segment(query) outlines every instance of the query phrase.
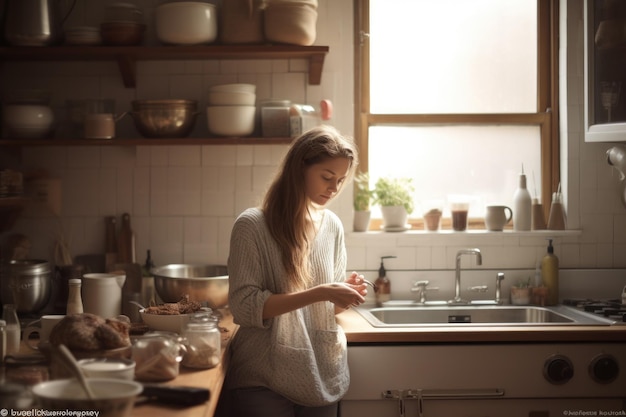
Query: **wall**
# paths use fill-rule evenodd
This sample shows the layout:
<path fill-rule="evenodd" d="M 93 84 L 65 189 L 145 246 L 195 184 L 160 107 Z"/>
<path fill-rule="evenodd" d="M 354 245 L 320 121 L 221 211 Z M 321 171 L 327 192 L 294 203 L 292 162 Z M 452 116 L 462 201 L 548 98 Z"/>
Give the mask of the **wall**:
<path fill-rule="evenodd" d="M 18 158 L 2 149 L 1 164 L 32 170 L 42 169 L 61 179 L 63 190 L 61 221 L 48 214 L 28 209 L 12 231 L 25 233 L 33 242 L 32 255 L 50 259 L 52 242 L 61 231 L 70 240 L 73 254 L 103 253 L 104 247 L 104 216 L 131 212 L 139 261 L 143 261 L 146 249 L 151 249 L 156 263 L 193 262 L 225 263 L 227 258 L 230 227 L 240 210 L 257 203 L 286 149 L 281 145 L 222 146 L 56 147 L 24 147 Z M 21 87 L 52 89 L 57 117 L 63 119 L 65 98 L 115 97 L 118 111 L 127 110 L 129 101 L 136 98 L 195 98 L 204 108 L 207 88 L 211 85 L 226 82 L 249 82 L 257 84 L 259 98 L 285 98 L 296 102 L 316 103 L 323 98 L 332 99 L 336 111 L 332 123 L 347 134 L 353 131 L 353 85 L 352 0 L 320 0 L 317 44 L 330 46 L 320 86 L 306 85 L 306 64 L 300 60 L 151 62 L 139 64 L 137 89 L 124 89 L 115 64 L 110 62 L 51 63 L 44 66 L 21 63 L 7 64 L 3 67 L 2 89 Z M 626 268 L 626 212 L 617 199 L 617 176 L 605 162 L 604 153 L 609 145 L 584 143 L 582 129 L 583 91 L 582 0 L 563 2 L 568 11 L 561 16 L 564 24 L 561 49 L 562 123 L 562 172 L 570 231 L 556 235 L 555 246 L 563 268 Z M 454 268 L 454 256 L 459 247 L 476 246 L 483 250 L 483 269 L 532 270 L 544 252 L 547 234 L 531 233 L 435 233 L 413 232 L 399 234 L 375 232 L 366 234 L 348 233 L 349 268 L 365 271 L 375 277 L 380 255 L 396 255 L 386 263 L 390 270 L 432 270 L 449 271 Z M 348 232 L 352 223 L 351 190 L 347 191 L 330 207 L 338 213 Z M 86 1 L 79 0 L 77 11 L 70 18 L 70 24 L 96 22 L 98 9 L 85 7 Z M 119 125 L 120 136 L 136 135 L 131 120 L 125 119 Z M 153 0 L 135 1 L 143 7 L 149 19 L 157 2 Z M 202 136 L 207 122 L 202 114 L 192 136 Z M 156 44 L 153 31 L 149 31 L 147 44 Z M 473 266 L 472 259 L 462 261 L 464 267 Z"/>

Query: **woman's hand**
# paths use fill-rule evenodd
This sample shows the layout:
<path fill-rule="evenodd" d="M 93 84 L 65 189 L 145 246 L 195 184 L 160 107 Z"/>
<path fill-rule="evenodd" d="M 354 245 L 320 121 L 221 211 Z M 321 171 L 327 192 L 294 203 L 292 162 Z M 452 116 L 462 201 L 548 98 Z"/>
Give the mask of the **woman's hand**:
<path fill-rule="evenodd" d="M 361 304 L 365 301 L 364 294 L 368 293 L 365 284 L 358 285 L 349 283 L 347 281 L 343 283 L 338 283 L 326 284 L 324 285 L 327 295 L 327 299 L 340 309 L 347 309 L 353 306 L 357 306 Z"/>

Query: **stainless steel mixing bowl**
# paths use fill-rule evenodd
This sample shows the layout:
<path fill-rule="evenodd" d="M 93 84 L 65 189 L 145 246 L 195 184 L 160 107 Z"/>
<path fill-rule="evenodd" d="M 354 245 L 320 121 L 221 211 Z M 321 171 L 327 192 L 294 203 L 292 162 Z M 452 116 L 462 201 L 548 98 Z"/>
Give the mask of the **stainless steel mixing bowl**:
<path fill-rule="evenodd" d="M 228 303 L 228 291 L 229 285 L 226 265 L 180 264 L 170 264 L 153 268 L 151 272 L 154 278 L 156 292 L 164 302 L 179 302 L 185 295 L 189 295 L 190 301 L 206 302 L 210 308 L 218 308 L 225 307 Z"/>
<path fill-rule="evenodd" d="M 197 102 L 194 100 L 181 100 L 174 99 L 170 100 L 134 100 L 132 103 L 132 110 L 130 113 L 134 121 L 135 126 L 141 135 L 148 138 L 182 138 L 188 136 L 191 132 L 194 126 L 198 114 L 197 109 Z"/>
<path fill-rule="evenodd" d="M 2 264 L 2 304 L 15 304 L 17 312 L 29 314 L 41 311 L 47 304 L 50 298 L 51 292 L 51 268 L 49 263 L 44 260 L 12 260 Z"/>

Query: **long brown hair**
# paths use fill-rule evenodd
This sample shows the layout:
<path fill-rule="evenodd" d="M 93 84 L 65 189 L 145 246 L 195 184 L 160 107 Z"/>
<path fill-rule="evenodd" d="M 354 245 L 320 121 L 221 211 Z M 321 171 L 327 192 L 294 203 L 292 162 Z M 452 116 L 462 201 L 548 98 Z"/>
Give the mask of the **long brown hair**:
<path fill-rule="evenodd" d="M 308 203 L 305 187 L 305 171 L 309 166 L 323 162 L 328 159 L 345 158 L 351 162 L 348 176 L 338 191 L 340 192 L 353 176 L 358 163 L 358 154 L 352 139 L 343 136 L 333 127 L 324 125 L 309 130 L 295 140 L 284 159 L 281 168 L 265 196 L 263 209 L 270 232 L 281 248 L 283 265 L 288 276 L 290 289 L 306 288 L 311 281 L 307 259 L 309 248 L 309 240 L 307 236 Z"/>

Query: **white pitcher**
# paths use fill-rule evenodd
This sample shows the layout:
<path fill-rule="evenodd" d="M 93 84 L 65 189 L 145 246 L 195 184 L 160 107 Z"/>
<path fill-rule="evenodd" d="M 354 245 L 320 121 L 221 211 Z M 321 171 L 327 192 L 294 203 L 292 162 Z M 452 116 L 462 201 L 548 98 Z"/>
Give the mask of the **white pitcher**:
<path fill-rule="evenodd" d="M 82 295 L 84 312 L 95 314 L 104 318 L 110 318 L 115 317 L 121 314 L 122 298 L 122 289 L 126 278 L 125 274 L 109 273 L 91 273 L 83 275 L 82 284 Z"/>

